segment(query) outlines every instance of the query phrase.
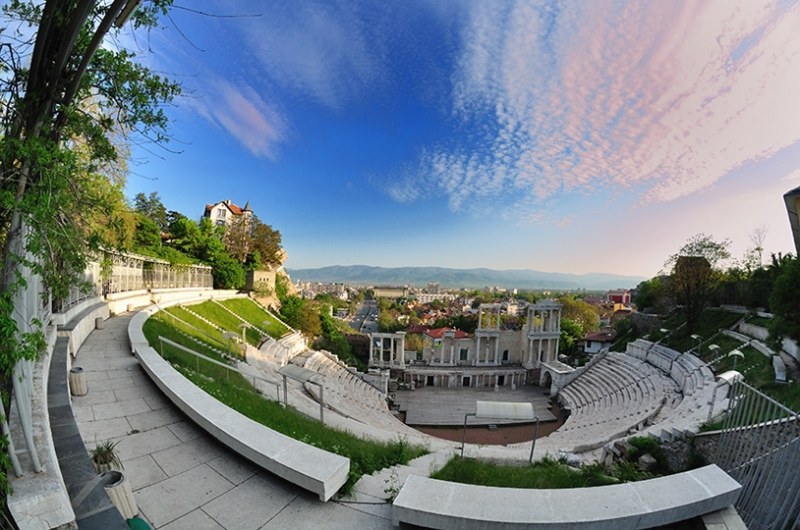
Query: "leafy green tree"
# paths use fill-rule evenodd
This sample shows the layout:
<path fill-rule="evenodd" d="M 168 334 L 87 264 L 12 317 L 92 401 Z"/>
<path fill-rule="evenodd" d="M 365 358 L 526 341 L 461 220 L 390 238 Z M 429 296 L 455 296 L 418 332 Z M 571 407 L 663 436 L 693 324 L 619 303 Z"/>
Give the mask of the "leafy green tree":
<path fill-rule="evenodd" d="M 282 303 L 280 311 L 281 315 L 289 325 L 301 331 L 308 336 L 316 336 L 320 335 L 322 331 L 319 312 L 307 301 L 294 295 L 288 295 Z"/>
<path fill-rule="evenodd" d="M 257 216 L 253 216 L 251 220 L 251 252 L 258 252 L 261 257 L 261 262 L 265 264 L 280 264 L 283 260 L 283 254 L 281 245 L 282 239 L 280 232 L 274 229 L 269 225 L 262 222 Z"/>
<path fill-rule="evenodd" d="M 567 319 L 572 320 L 580 326 L 582 333 L 587 333 L 599 329 L 599 313 L 596 307 L 582 300 L 578 300 L 571 296 L 564 296 L 559 300 L 562 305 L 561 312 L 562 320 Z"/>
<path fill-rule="evenodd" d="M 578 343 L 585 335 L 584 331 L 580 323 L 570 318 L 561 318 L 561 332 L 559 344 L 560 353 L 569 356 L 574 355 L 578 353 L 577 348 Z"/>
<path fill-rule="evenodd" d="M 169 228 L 171 241 L 171 245 L 176 249 L 191 256 L 199 258 L 203 253 L 207 243 L 208 234 L 203 234 L 197 223 L 185 217 L 181 216 L 173 221 Z"/>
<path fill-rule="evenodd" d="M 636 292 L 635 303 L 640 311 L 651 308 L 660 313 L 665 312 L 669 304 L 669 294 L 667 284 L 662 278 L 657 276 L 649 280 L 645 280 L 639 283 L 636 288 Z"/>
<path fill-rule="evenodd" d="M 162 242 L 160 228 L 149 218 L 144 216 L 140 216 L 137 222 L 134 240 L 134 250 L 149 254 L 154 253 L 158 253 Z"/>
<path fill-rule="evenodd" d="M 245 284 L 246 279 L 245 272 L 243 265 L 223 250 L 210 255 L 208 262 L 212 267 L 212 274 L 215 288 L 224 289 L 241 289 Z"/>
<path fill-rule="evenodd" d="M 163 233 L 169 231 L 170 221 L 166 207 L 163 204 L 157 192 L 151 192 L 149 196 L 139 192 L 134 199 L 134 210 L 154 222 Z"/>
<path fill-rule="evenodd" d="M 41 277 L 55 297 L 63 296 L 85 270 L 87 252 L 103 241 L 101 230 L 85 220 L 85 209 L 100 207 L 98 189 L 90 183 L 103 169 L 119 161 L 114 136 L 118 131 L 137 132 L 155 141 L 165 141 L 167 121 L 161 107 L 178 93 L 178 87 L 135 62 L 130 51 L 101 45 L 107 36 L 126 22 L 120 15 L 130 2 L 126 0 L 48 0 L 41 2 L 10 0 L 2 7 L 8 28 L 17 23 L 35 31 L 3 31 L 0 35 L 0 89 L 3 111 L 0 115 L 0 243 L 3 265 L 0 290 L 0 392 L 6 409 L 11 371 L 19 359 L 36 357 L 45 347 L 40 323 L 24 321 L 14 309 L 15 294 L 26 284 L 20 267 L 27 266 Z M 134 27 L 153 26 L 159 13 L 164 12 L 171 0 L 154 0 L 144 3 L 133 13 Z M 0 449 L 0 488 L 6 490 L 7 451 Z M 19 37 L 31 33 L 29 42 Z"/>
<path fill-rule="evenodd" d="M 346 337 L 339 327 L 336 320 L 326 312 L 327 304 L 323 304 L 323 308 L 319 313 L 319 318 L 321 326 L 321 339 L 317 344 L 318 348 L 327 350 L 336 355 L 342 360 L 348 364 L 359 364 L 359 362 L 353 354 L 353 350 Z"/>
<path fill-rule="evenodd" d="M 783 337 L 789 337 L 800 343 L 800 260 L 795 258 L 787 260 L 775 281 L 770 298 L 770 308 L 775 316 L 770 323 L 769 329 L 770 333 L 770 339 L 778 346 Z"/>
<path fill-rule="evenodd" d="M 728 248 L 731 242 L 727 240 L 719 242 L 702 233 L 694 236 L 687 241 L 676 254 L 671 255 L 666 264 L 671 269 L 669 288 L 677 303 L 682 309 L 686 318 L 686 326 L 688 334 L 697 331 L 702 313 L 712 295 L 722 279 L 724 261 L 731 257 Z"/>

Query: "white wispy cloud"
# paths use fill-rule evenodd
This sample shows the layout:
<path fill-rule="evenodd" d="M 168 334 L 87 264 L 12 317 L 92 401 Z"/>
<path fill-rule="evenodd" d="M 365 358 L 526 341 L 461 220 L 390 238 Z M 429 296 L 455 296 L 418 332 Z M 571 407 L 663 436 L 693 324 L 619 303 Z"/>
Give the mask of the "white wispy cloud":
<path fill-rule="evenodd" d="M 297 1 L 271 10 L 270 15 L 242 24 L 241 28 L 249 47 L 248 52 L 260 66 L 259 74 L 268 77 L 278 86 L 298 91 L 331 108 L 339 108 L 343 103 L 363 92 L 364 88 L 380 81 L 383 65 L 378 51 L 368 38 L 367 20 L 359 15 L 357 6 L 344 2 L 329 2 Z"/>
<path fill-rule="evenodd" d="M 463 36 L 463 43 L 453 76 L 453 110 L 466 127 L 476 131 L 477 139 L 471 145 L 442 148 L 426 154 L 410 180 L 430 181 L 447 196 L 451 210 L 476 212 L 488 204 L 520 204 L 521 218 L 540 218 L 531 208 L 551 197 L 597 190 L 635 189 L 643 201 L 667 201 L 704 189 L 743 165 L 769 157 L 800 140 L 800 128 L 793 117 L 800 116 L 800 40 L 795 36 L 800 23 L 800 6 L 796 3 L 747 1 L 739 2 L 651 2 L 647 3 L 585 2 L 559 5 L 531 2 L 503 4 L 475 2 Z"/>

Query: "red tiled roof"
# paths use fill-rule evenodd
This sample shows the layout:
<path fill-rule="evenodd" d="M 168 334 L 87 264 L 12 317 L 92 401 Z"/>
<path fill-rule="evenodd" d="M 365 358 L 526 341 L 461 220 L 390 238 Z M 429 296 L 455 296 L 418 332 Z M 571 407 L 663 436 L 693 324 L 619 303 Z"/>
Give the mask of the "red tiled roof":
<path fill-rule="evenodd" d="M 206 204 L 205 209 L 205 213 L 207 217 L 209 211 L 215 207 L 220 204 L 227 206 L 230 211 L 235 215 L 242 215 L 244 211 L 242 208 L 229 201 L 221 201 L 214 204 Z"/>
<path fill-rule="evenodd" d="M 437 339 L 443 338 L 446 333 L 454 330 L 456 339 L 463 338 L 470 336 L 467 333 L 461 330 L 451 329 L 453 328 L 442 327 L 444 328 L 429 329 L 425 334 L 432 338 Z"/>
<path fill-rule="evenodd" d="M 609 342 L 613 341 L 616 337 L 616 331 L 599 331 L 597 332 L 588 333 L 583 339 L 587 341 L 604 342 Z"/>

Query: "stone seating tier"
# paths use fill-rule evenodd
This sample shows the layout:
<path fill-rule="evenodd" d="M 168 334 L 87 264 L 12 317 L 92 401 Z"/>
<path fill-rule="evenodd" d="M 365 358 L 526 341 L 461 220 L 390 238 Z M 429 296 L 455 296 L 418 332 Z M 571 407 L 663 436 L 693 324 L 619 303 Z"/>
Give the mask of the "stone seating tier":
<path fill-rule="evenodd" d="M 714 464 L 699 469 L 649 480 L 602 487 L 552 490 L 486 487 L 448 482 L 417 476 L 409 476 L 393 503 L 392 518 L 395 525 L 403 523 L 429 528 L 453 528 L 466 529 L 494 527 L 509 529 L 561 528 L 603 530 L 621 530 L 669 525 L 720 510 L 734 503 L 742 487 Z"/>
<path fill-rule="evenodd" d="M 165 395 L 169 399 L 198 425 L 231 449 L 265 469 L 319 496 L 322 501 L 328 501 L 346 481 L 349 471 L 349 459 L 330 453 L 275 432 L 231 409 L 194 385 L 155 352 L 149 345 L 142 332 L 142 324 L 156 308 L 140 311 L 132 320 L 128 331 L 132 349 L 145 371 Z"/>

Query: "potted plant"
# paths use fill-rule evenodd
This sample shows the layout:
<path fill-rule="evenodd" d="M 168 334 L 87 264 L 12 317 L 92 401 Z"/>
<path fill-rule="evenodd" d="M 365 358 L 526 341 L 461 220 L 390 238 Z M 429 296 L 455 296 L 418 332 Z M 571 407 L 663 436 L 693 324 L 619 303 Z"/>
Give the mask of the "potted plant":
<path fill-rule="evenodd" d="M 107 441 L 99 443 L 90 451 L 92 461 L 98 473 L 102 473 L 111 470 L 122 470 L 124 467 L 115 449 L 118 442 Z"/>

